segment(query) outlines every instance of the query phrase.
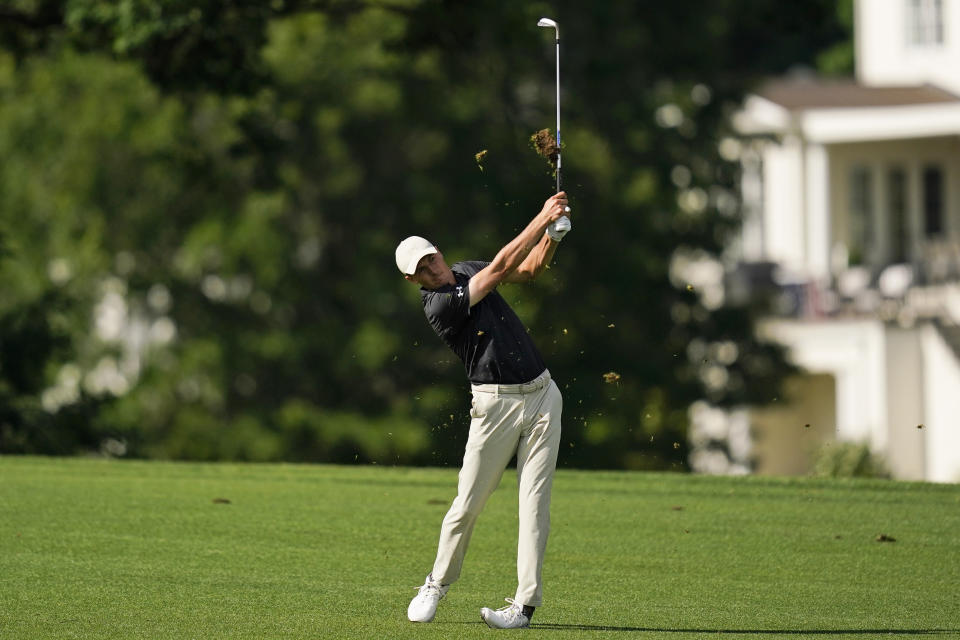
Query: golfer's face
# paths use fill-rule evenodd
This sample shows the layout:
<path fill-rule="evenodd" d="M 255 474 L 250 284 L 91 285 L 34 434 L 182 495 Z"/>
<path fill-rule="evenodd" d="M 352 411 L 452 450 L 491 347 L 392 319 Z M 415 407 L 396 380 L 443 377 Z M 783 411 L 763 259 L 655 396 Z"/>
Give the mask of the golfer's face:
<path fill-rule="evenodd" d="M 452 272 L 446 264 L 441 253 L 437 252 L 423 257 L 419 262 L 416 270 L 412 277 L 417 282 L 426 289 L 436 289 L 446 284 L 455 284 L 455 280 L 453 276 Z"/>

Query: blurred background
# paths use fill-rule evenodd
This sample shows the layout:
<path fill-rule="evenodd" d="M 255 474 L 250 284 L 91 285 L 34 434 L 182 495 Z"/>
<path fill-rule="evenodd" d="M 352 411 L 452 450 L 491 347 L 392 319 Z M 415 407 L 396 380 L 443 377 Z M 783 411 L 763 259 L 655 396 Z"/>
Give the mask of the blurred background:
<path fill-rule="evenodd" d="M 814 445 L 847 441 L 859 447 L 859 465 L 880 464 L 890 440 L 871 435 L 894 427 L 887 411 L 873 411 L 872 388 L 844 396 L 842 364 L 864 356 L 847 352 L 837 366 L 804 354 L 790 329 L 860 321 L 851 335 L 926 327 L 927 320 L 948 333 L 948 320 L 903 312 L 861 301 L 889 263 L 909 267 L 907 288 L 931 281 L 917 271 L 929 253 L 925 235 L 960 233 L 957 193 L 942 197 L 939 228 L 922 195 L 896 218 L 925 220 L 900 252 L 868 223 L 884 181 L 869 172 L 877 151 L 864 142 L 803 129 L 820 108 L 871 107 L 863 82 L 926 85 L 938 78 L 864 76 L 859 71 L 858 5 L 850 0 L 688 0 L 672 3 L 235 0 L 8 0 L 0 6 L 0 452 L 176 459 L 458 465 L 466 437 L 470 391 L 461 364 L 425 323 L 416 289 L 397 274 L 392 250 L 408 234 L 428 235 L 450 260 L 488 259 L 531 218 L 554 189 L 550 169 L 530 146 L 531 133 L 554 126 L 554 32 L 535 25 L 545 15 L 560 23 L 565 188 L 571 196 L 576 223 L 550 270 L 532 286 L 505 286 L 502 292 L 528 326 L 565 396 L 562 467 L 803 473 L 819 460 Z M 939 179 L 917 159 L 918 185 L 957 185 L 957 119 L 952 128 L 912 133 L 939 149 Z M 956 2 L 881 0 L 900 42 L 910 45 L 909 19 L 960 17 Z M 923 95 L 885 96 L 880 105 L 956 106 L 948 88 Z M 923 400 L 900 416 L 914 439 L 936 428 Z M 775 465 L 776 452 L 804 447 L 802 469 Z M 838 294 L 855 266 L 860 290 Z M 925 460 L 898 475 L 928 477 Z M 913 184 L 913 165 L 904 160 L 903 190 Z M 891 354 L 863 375 L 881 378 Z M 776 443 L 778 434 L 795 432 L 806 441 Z M 944 28 L 929 35 L 945 51 Z M 826 176 L 837 170 L 837 197 Z M 844 196 L 852 174 L 856 196 Z"/>

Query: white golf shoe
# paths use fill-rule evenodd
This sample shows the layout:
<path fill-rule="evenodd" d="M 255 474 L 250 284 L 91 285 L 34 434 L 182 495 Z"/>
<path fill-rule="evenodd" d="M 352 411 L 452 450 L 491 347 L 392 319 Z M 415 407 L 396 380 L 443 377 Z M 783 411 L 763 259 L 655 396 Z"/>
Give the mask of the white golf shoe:
<path fill-rule="evenodd" d="M 489 627 L 497 629 L 506 629 L 525 628 L 530 626 L 530 619 L 523 612 L 523 607 L 510 598 L 505 598 L 510 605 L 496 610 L 485 607 L 481 609 L 481 616 L 484 621 Z"/>
<path fill-rule="evenodd" d="M 428 575 L 424 583 L 419 589 L 418 593 L 411 601 L 408 607 L 408 619 L 413 622 L 420 622 L 424 623 L 432 621 L 435 616 L 439 601 L 443 598 L 449 589 L 449 585 L 442 585 L 432 579 L 432 575 Z"/>

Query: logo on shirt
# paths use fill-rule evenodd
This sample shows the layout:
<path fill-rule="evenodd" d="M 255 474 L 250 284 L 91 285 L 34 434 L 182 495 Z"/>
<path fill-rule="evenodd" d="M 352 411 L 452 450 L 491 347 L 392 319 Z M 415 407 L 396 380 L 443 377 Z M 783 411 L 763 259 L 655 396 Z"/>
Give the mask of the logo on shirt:
<path fill-rule="evenodd" d="M 464 294 L 463 287 L 462 285 L 456 287 L 457 293 L 458 298 L 462 298 Z"/>

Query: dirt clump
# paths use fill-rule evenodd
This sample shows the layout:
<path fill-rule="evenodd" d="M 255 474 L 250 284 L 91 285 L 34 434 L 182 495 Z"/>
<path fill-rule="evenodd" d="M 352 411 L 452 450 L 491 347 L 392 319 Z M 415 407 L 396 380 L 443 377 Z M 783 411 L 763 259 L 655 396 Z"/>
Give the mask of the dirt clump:
<path fill-rule="evenodd" d="M 560 153 L 560 149 L 554 137 L 551 133 L 550 129 L 543 129 L 536 132 L 530 137 L 530 141 L 533 147 L 538 154 L 549 162 L 551 167 L 556 168 L 557 160 Z"/>
<path fill-rule="evenodd" d="M 483 162 L 488 154 L 488 150 L 483 150 L 475 154 L 475 159 L 477 164 L 481 171 L 485 170 L 484 169 Z"/>

